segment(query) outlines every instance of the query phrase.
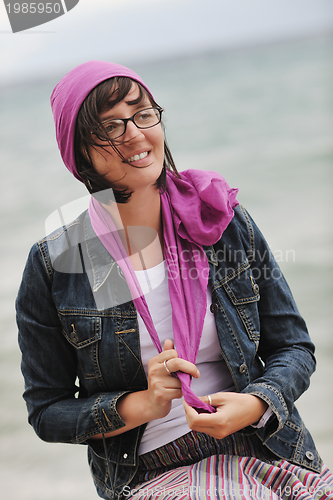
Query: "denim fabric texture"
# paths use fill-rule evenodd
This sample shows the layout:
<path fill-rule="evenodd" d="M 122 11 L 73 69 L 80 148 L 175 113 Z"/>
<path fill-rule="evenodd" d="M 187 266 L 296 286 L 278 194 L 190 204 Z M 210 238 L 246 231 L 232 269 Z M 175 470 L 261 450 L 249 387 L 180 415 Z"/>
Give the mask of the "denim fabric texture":
<path fill-rule="evenodd" d="M 98 493 L 104 499 L 121 498 L 123 488 L 132 481 L 138 466 L 138 449 L 145 425 L 106 440 L 90 440 L 93 435 L 113 431 L 125 425 L 116 409 L 117 400 L 125 393 L 147 389 L 147 380 L 141 361 L 137 315 L 121 270 L 93 232 L 88 213 L 84 212 L 72 223 L 56 231 L 33 246 L 27 262 L 17 300 L 17 316 L 25 389 L 24 395 L 30 422 L 38 436 L 45 441 L 87 444 L 89 464 Z M 322 462 L 312 438 L 293 403 L 309 387 L 309 379 L 315 368 L 314 348 L 286 281 L 265 240 L 250 216 L 242 206 L 237 206 L 234 217 L 219 241 L 212 247 L 205 248 L 209 263 L 212 303 L 222 355 L 230 371 L 237 391 L 256 395 L 266 401 L 273 411 L 273 415 L 263 429 L 247 428 L 240 432 L 248 434 L 255 433 L 267 448 L 278 457 L 320 473 Z"/>

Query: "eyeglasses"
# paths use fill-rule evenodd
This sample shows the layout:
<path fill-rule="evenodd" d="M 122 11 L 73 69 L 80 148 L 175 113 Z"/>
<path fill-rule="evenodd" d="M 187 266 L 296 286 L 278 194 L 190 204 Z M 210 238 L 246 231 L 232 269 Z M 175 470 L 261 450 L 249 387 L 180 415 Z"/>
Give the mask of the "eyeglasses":
<path fill-rule="evenodd" d="M 137 128 L 142 129 L 147 129 L 155 126 L 161 122 L 161 116 L 164 109 L 157 107 L 149 107 L 151 108 L 146 108 L 137 112 L 131 117 L 127 119 L 114 119 L 108 120 L 102 123 L 102 124 L 108 135 L 111 140 L 114 140 L 122 136 L 126 132 L 127 124 L 130 121 L 134 123 Z M 102 128 L 93 133 L 101 140 L 105 141 L 105 134 Z"/>

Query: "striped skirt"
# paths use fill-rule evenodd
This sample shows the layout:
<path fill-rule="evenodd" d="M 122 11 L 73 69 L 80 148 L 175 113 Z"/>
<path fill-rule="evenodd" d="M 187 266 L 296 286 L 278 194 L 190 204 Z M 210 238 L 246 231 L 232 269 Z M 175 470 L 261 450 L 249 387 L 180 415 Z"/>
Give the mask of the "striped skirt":
<path fill-rule="evenodd" d="M 223 500 L 279 500 L 333 500 L 333 475 L 324 465 L 320 474 L 307 470 L 283 460 L 277 460 L 275 455 L 264 449 L 261 442 L 255 435 L 249 436 L 234 434 L 222 440 L 217 440 L 201 433 L 192 432 L 158 449 L 141 456 L 139 471 L 131 487 L 124 497 L 133 500 Z"/>

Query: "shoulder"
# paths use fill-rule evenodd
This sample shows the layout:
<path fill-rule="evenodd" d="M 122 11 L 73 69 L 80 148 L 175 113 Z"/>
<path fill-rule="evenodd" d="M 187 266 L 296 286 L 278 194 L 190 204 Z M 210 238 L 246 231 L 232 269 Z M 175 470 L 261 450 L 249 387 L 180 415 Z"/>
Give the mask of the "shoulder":
<path fill-rule="evenodd" d="M 65 225 L 58 228 L 45 237 L 35 243 L 32 247 L 29 254 L 27 262 L 27 267 L 38 268 L 42 264 L 51 279 L 53 275 L 54 268 L 57 267 L 56 263 L 62 256 L 66 256 L 67 263 L 69 260 L 69 256 L 75 250 L 77 254 L 78 244 L 84 241 L 86 231 L 90 229 L 91 226 L 88 211 L 86 210 L 73 221 Z"/>
<path fill-rule="evenodd" d="M 266 240 L 255 222 L 249 213 L 243 205 L 239 204 L 234 209 L 234 216 L 225 230 L 222 235 L 222 239 L 216 244 L 225 246 L 227 248 L 242 248 L 246 253 L 250 261 L 255 259 L 257 250 L 263 247 L 268 247 Z"/>
<path fill-rule="evenodd" d="M 234 208 L 234 215 L 226 229 L 221 237 L 234 237 L 236 236 L 241 239 L 250 243 L 254 236 L 254 232 L 258 229 L 250 215 L 243 205 L 239 204 Z"/>
<path fill-rule="evenodd" d="M 65 225 L 59 227 L 53 231 L 45 237 L 36 243 L 37 246 L 42 246 L 46 244 L 51 244 L 54 242 L 60 244 L 64 244 L 65 240 L 68 244 L 68 237 L 74 238 L 79 235 L 82 231 L 84 232 L 85 225 L 90 222 L 88 210 L 83 211 L 76 219 Z"/>

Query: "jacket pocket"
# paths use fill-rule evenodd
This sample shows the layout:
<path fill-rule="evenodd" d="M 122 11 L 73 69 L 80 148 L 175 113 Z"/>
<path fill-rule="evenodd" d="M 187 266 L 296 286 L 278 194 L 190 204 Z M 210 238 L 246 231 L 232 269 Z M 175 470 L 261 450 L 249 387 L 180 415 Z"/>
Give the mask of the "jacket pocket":
<path fill-rule="evenodd" d="M 58 311 L 59 316 L 63 329 L 63 334 L 71 345 L 77 349 L 82 349 L 101 339 L 101 317 L 88 314 L 78 314 L 72 311 L 68 312 Z"/>
<path fill-rule="evenodd" d="M 255 342 L 258 348 L 260 337 L 260 323 L 258 309 L 258 303 L 260 299 L 259 286 L 255 281 L 249 263 L 247 266 L 243 267 L 237 272 L 233 273 L 231 277 L 227 278 L 223 284 L 223 286 L 231 302 L 236 309 L 246 329 L 249 338 Z"/>
<path fill-rule="evenodd" d="M 102 318 L 93 312 L 59 310 L 58 313 L 62 326 L 62 332 L 67 341 L 75 348 L 79 367 L 79 376 L 85 379 L 101 379 L 101 372 L 98 359 L 98 352 L 99 342 L 102 336 Z"/>

